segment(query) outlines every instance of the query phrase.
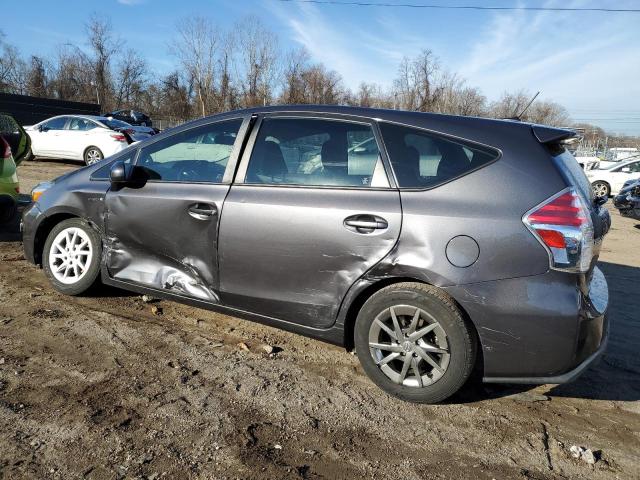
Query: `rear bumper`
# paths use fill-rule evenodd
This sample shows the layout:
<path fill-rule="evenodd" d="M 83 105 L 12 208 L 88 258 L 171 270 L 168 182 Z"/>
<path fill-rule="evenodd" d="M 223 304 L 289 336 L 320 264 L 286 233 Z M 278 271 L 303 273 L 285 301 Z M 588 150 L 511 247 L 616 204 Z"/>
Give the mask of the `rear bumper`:
<path fill-rule="evenodd" d="M 487 383 L 503 383 L 526 384 L 560 384 L 572 382 L 580 376 L 591 366 L 598 361 L 600 357 L 604 352 L 608 344 L 609 336 L 609 328 L 607 319 L 605 318 L 603 323 L 604 329 L 601 341 L 596 351 L 592 353 L 583 361 L 574 368 L 565 373 L 551 376 L 527 377 L 484 377 L 483 381 Z"/>
<path fill-rule="evenodd" d="M 542 275 L 446 288 L 468 313 L 477 330 L 482 348 L 485 381 L 505 383 L 563 383 L 574 379 L 596 360 L 606 347 L 608 330 L 606 311 L 608 306 L 608 285 L 602 272 L 596 266 L 586 295 L 581 292 L 576 276 L 552 270 Z"/>

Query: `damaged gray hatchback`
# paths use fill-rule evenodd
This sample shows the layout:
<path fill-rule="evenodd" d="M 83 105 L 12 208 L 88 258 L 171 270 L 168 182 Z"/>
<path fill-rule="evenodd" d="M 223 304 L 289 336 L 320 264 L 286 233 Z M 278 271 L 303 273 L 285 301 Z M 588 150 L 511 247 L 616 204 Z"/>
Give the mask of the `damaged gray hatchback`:
<path fill-rule="evenodd" d="M 137 144 L 108 159 L 36 187 L 33 204 L 22 215 L 25 257 L 41 267 L 57 291 L 72 295 L 82 294 L 97 282 L 247 318 L 355 349 L 366 374 L 386 392 L 408 401 L 430 403 L 444 400 L 462 387 L 476 367 L 486 382 L 561 383 L 575 378 L 604 350 L 607 336 L 607 283 L 596 264 L 602 240 L 611 225 L 607 211 L 593 195 L 583 171 L 563 145 L 574 132 L 518 122 L 347 107 L 291 106 L 238 111 L 193 121 Z"/>

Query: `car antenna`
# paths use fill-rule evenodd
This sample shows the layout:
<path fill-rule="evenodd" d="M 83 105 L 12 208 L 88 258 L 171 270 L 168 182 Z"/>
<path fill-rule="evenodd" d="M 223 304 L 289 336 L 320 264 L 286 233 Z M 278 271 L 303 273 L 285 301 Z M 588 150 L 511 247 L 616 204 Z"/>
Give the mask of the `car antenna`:
<path fill-rule="evenodd" d="M 522 111 L 518 114 L 511 118 L 512 119 L 520 121 L 522 120 L 522 117 L 530 107 L 539 95 L 541 91 L 538 91 L 532 98 Z"/>

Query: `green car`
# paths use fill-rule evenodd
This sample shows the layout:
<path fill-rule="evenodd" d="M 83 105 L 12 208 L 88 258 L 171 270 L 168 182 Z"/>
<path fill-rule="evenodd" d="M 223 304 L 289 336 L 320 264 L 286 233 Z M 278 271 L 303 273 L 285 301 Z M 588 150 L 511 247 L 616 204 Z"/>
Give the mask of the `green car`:
<path fill-rule="evenodd" d="M 7 223 L 14 217 L 16 210 L 17 202 L 19 194 L 19 185 L 17 173 L 17 166 L 25 157 L 30 148 L 30 140 L 27 134 L 11 115 L 0 113 L 0 223 Z"/>

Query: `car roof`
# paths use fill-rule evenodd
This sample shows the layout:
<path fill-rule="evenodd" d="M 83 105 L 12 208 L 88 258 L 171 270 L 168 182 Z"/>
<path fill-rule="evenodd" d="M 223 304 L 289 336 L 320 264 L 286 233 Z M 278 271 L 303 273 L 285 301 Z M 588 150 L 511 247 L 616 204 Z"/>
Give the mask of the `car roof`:
<path fill-rule="evenodd" d="M 612 169 L 625 166 L 640 161 L 640 154 L 639 156 L 619 162 L 612 166 L 608 168 L 608 170 L 612 170 Z"/>
<path fill-rule="evenodd" d="M 47 121 L 58 118 L 79 118 L 91 120 L 100 122 L 109 121 L 108 117 L 92 115 L 74 114 L 62 114 L 64 115 L 59 115 L 52 117 L 42 121 Z"/>
<path fill-rule="evenodd" d="M 533 124 L 510 119 L 495 119 L 483 117 L 461 116 L 437 113 L 349 106 L 305 104 L 301 105 L 294 104 L 290 105 L 283 105 L 256 107 L 225 112 L 190 121 L 175 128 L 190 127 L 207 123 L 215 119 L 231 118 L 256 114 L 295 113 L 311 113 L 358 117 L 425 128 L 451 132 L 452 134 L 461 133 L 470 129 L 492 130 L 531 129 Z M 544 128 L 556 129 L 556 127 L 548 127 Z"/>

